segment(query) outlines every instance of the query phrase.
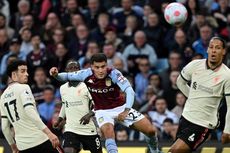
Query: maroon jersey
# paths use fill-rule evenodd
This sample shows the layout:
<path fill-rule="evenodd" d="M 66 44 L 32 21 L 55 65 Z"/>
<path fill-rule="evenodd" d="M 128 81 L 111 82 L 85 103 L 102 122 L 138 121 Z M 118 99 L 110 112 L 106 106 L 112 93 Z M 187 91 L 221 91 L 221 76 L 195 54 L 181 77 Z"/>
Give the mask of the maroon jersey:
<path fill-rule="evenodd" d="M 120 88 L 117 83 L 114 83 L 113 78 L 114 75 L 111 74 L 112 70 L 113 69 L 108 69 L 107 72 L 108 72 L 107 76 L 103 79 L 97 79 L 93 74 L 87 77 L 84 81 L 88 88 L 91 94 L 92 98 L 94 102 L 94 108 L 95 110 L 106 109 L 111 109 L 116 107 L 121 106 L 125 103 L 125 100 L 123 95 L 121 92 Z M 114 77 L 121 77 L 117 75 L 119 75 L 123 76 L 119 73 Z"/>

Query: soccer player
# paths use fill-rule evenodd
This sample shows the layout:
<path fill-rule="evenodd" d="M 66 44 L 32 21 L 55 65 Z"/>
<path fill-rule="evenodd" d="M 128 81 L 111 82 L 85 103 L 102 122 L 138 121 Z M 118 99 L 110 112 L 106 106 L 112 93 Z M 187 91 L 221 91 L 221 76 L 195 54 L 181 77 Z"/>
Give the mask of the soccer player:
<path fill-rule="evenodd" d="M 107 59 L 104 53 L 96 53 L 91 58 L 91 68 L 72 73 L 59 73 L 56 67 L 50 68 L 50 75 L 60 80 L 69 81 L 75 81 L 73 80 L 84 81 L 88 88 L 94 102 L 95 117 L 102 133 L 105 138 L 105 146 L 108 153 L 118 153 L 117 146 L 115 141 L 114 122 L 117 121 L 128 127 L 130 127 L 140 131 L 144 133 L 151 153 L 155 153 L 159 152 L 157 144 L 157 138 L 155 137 L 156 129 L 150 122 L 146 117 L 132 108 L 134 100 L 134 92 L 128 80 L 116 69 L 111 69 L 107 67 Z M 126 93 L 126 101 L 124 98 L 120 90 Z"/>
<path fill-rule="evenodd" d="M 193 151 L 197 149 L 208 137 L 212 130 L 218 126 L 218 108 L 219 108 L 221 99 L 224 97 L 226 98 L 228 108 L 226 118 L 226 122 L 222 137 L 223 143 L 228 141 L 228 139 L 230 136 L 230 89 L 230 71 L 228 67 L 222 63 L 224 56 L 226 52 L 226 43 L 222 38 L 218 37 L 214 37 L 210 40 L 207 52 L 208 52 L 208 59 L 194 60 L 185 66 L 181 72 L 181 75 L 177 79 L 177 83 L 178 87 L 188 98 L 185 104 L 183 112 L 181 117 L 177 134 L 177 139 L 169 151 L 171 153 L 188 153 Z M 190 86 L 186 85 L 190 82 Z"/>
<path fill-rule="evenodd" d="M 54 126 L 57 127 L 61 124 L 64 118 L 66 118 L 66 122 L 64 136 L 63 145 L 65 153 L 75 153 L 81 150 L 81 143 L 85 150 L 89 150 L 93 153 L 102 153 L 102 148 L 99 135 L 97 134 L 96 127 L 93 121 L 88 119 L 93 115 L 91 111 L 90 107 L 92 103 L 92 98 L 89 92 L 87 87 L 84 82 L 76 81 L 69 81 L 60 87 L 60 92 L 62 100 L 62 107 L 60 112 L 58 121 L 56 122 Z M 72 60 L 68 62 L 66 69 L 67 72 L 77 72 L 80 67 L 79 63 Z"/>
<path fill-rule="evenodd" d="M 5 137 L 12 149 L 13 153 L 58 153 L 58 151 L 54 148 L 58 147 L 59 143 L 58 139 L 46 126 L 41 120 L 38 114 L 36 107 L 35 101 L 31 91 L 30 87 L 26 84 L 28 80 L 27 66 L 24 61 L 17 60 L 8 65 L 7 71 L 7 75 L 9 76 L 12 81 L 7 88 L 3 93 L 0 100 L 0 105 L 2 128 L 3 133 Z M 10 127 L 11 124 L 14 128 L 15 134 L 15 141 Z"/>

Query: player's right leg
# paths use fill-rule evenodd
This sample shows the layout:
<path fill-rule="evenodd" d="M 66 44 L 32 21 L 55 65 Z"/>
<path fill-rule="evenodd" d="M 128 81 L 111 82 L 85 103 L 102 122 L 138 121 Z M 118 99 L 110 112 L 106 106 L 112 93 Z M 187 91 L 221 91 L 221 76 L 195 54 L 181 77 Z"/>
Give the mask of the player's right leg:
<path fill-rule="evenodd" d="M 120 122 L 124 125 L 128 127 L 130 127 L 143 133 L 144 133 L 146 142 L 147 142 L 148 146 L 149 149 L 151 153 L 161 153 L 161 152 L 158 147 L 157 129 L 151 123 L 144 115 L 134 109 L 130 109 L 128 116 L 127 116 L 123 122 Z"/>
<path fill-rule="evenodd" d="M 211 130 L 201 126 L 194 124 L 187 120 L 182 116 L 180 120 L 178 129 L 177 134 L 177 139 L 173 145 L 171 147 L 169 151 L 169 153 L 179 153 L 177 152 L 184 153 L 191 153 L 191 152 L 196 150 L 208 137 L 211 132 Z"/>
<path fill-rule="evenodd" d="M 77 138 L 77 135 L 75 133 L 69 132 L 65 132 L 64 135 L 63 145 L 64 151 L 66 153 L 76 153 L 80 152 L 81 148 L 81 146 L 80 142 Z"/>
<path fill-rule="evenodd" d="M 117 145 L 115 141 L 114 123 L 114 118 L 113 120 L 112 115 L 115 115 L 109 110 L 98 110 L 100 111 L 96 111 L 95 115 L 97 122 L 98 125 L 105 139 L 105 146 L 108 153 L 118 153 Z"/>
<path fill-rule="evenodd" d="M 158 147 L 158 145 L 157 130 L 146 117 L 143 118 L 133 123 L 130 127 L 143 133 L 144 133 L 146 142 L 147 142 L 148 145 L 148 149 L 149 147 L 151 153 L 159 153 L 161 152 Z"/>

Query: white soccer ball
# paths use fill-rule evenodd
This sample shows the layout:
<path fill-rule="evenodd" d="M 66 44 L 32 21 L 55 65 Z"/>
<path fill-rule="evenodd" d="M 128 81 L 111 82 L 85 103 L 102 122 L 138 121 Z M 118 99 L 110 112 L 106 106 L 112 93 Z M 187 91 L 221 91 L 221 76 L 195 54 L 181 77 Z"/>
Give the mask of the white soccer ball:
<path fill-rule="evenodd" d="M 186 21 L 188 14 L 187 10 L 183 4 L 177 2 L 173 2 L 173 3 L 168 4 L 165 9 L 164 12 L 164 17 L 167 22 L 172 25 L 181 25 Z"/>

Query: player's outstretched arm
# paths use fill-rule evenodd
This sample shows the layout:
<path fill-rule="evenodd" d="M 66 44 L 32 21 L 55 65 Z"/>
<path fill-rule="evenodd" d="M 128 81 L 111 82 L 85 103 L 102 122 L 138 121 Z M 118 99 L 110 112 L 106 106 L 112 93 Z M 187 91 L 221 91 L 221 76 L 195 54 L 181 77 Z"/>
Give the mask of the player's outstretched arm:
<path fill-rule="evenodd" d="M 49 72 L 50 75 L 56 79 L 60 81 L 84 81 L 84 79 L 92 72 L 83 71 L 87 73 L 83 73 L 82 74 L 83 70 L 79 73 L 78 72 L 80 71 L 76 72 L 68 72 L 68 73 L 66 72 L 58 73 L 58 69 L 56 67 L 52 67 Z"/>

